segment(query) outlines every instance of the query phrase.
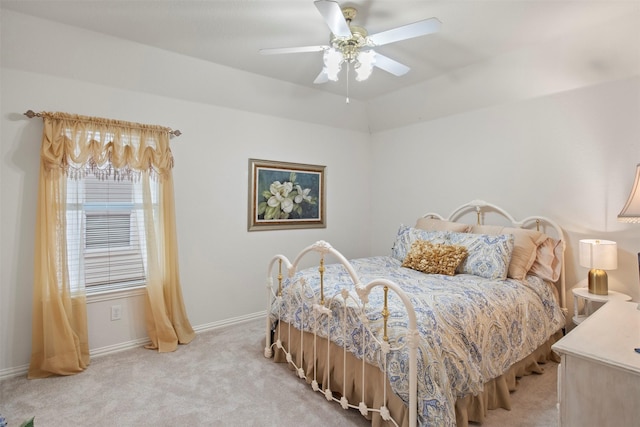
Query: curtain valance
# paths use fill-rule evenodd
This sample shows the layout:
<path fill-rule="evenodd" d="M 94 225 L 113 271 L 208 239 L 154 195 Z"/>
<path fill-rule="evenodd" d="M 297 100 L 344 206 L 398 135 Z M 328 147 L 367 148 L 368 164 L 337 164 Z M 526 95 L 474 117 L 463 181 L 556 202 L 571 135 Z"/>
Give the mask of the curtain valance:
<path fill-rule="evenodd" d="M 160 126 L 135 123 L 56 112 L 40 112 L 44 122 L 43 141 L 41 149 L 41 156 L 45 170 L 62 169 L 71 176 L 80 175 L 88 168 L 98 176 L 108 176 L 113 175 L 123 177 L 146 171 L 161 177 L 166 175 L 173 166 L 174 162 L 169 143 L 170 128 Z"/>

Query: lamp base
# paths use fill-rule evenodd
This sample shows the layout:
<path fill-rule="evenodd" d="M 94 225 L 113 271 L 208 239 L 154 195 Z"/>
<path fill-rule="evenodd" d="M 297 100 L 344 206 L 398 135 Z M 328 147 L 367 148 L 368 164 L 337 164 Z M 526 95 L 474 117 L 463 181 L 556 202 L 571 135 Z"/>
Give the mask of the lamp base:
<path fill-rule="evenodd" d="M 608 279 L 607 274 L 604 270 L 598 269 L 591 269 L 588 274 L 588 292 L 593 294 L 600 295 L 608 295 Z"/>

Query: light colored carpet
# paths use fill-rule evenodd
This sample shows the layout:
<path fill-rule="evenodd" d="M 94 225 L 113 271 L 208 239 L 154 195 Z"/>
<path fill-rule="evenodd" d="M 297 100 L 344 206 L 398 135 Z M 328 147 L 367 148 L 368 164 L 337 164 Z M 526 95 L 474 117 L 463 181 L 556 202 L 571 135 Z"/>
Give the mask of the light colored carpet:
<path fill-rule="evenodd" d="M 32 380 L 22 377 L 0 381 L 0 413 L 7 419 L 9 427 L 13 427 L 35 415 L 35 427 L 84 426 L 290 426 L 368 426 L 368 422 L 355 410 L 344 411 L 339 405 L 327 402 L 323 395 L 316 393 L 283 364 L 277 364 L 263 357 L 264 322 L 256 320 L 200 334 L 188 345 L 179 347 L 176 352 L 163 354 L 139 348 L 93 359 L 87 371 L 74 376 Z M 556 393 L 556 363 L 550 363 L 545 366 L 546 373 L 523 378 L 517 391 L 513 395 L 513 410 L 491 410 L 483 427 L 511 426 L 528 427 L 557 426 Z"/>

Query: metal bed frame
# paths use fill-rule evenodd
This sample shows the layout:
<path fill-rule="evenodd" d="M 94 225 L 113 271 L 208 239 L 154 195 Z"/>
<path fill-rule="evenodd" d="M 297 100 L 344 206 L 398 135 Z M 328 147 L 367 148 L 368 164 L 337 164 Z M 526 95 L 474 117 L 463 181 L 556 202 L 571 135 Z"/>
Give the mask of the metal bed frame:
<path fill-rule="evenodd" d="M 336 298 L 352 301 L 351 307 L 357 307 L 363 322 L 362 336 L 374 340 L 385 359 L 389 352 L 408 346 L 409 356 L 409 427 L 417 426 L 417 349 L 419 337 L 415 312 L 409 297 L 398 285 L 387 279 L 377 279 L 365 284 L 361 282 L 348 260 L 328 243 L 324 241 L 318 241 L 301 251 L 292 263 L 283 255 L 274 256 L 268 266 L 267 287 L 267 311 L 264 356 L 270 359 L 274 353 L 274 347 L 284 352 L 287 361 L 295 369 L 297 376 L 308 381 L 314 391 L 322 393 L 327 400 L 339 403 L 343 409 L 358 409 L 364 417 L 370 413 L 378 412 L 382 419 L 398 426 L 397 421 L 393 419 L 386 404 L 378 408 L 368 407 L 364 402 L 364 391 L 362 400 L 356 404 L 349 402 L 345 396 L 345 390 L 331 390 L 330 379 L 320 388 L 316 372 L 317 360 L 316 355 L 318 335 L 317 323 L 324 318 L 330 322 L 332 314 L 331 305 Z M 273 337 L 272 322 L 269 315 L 273 304 L 281 298 L 301 298 L 311 308 L 308 320 L 314 322 L 313 341 L 314 372 L 306 372 L 294 359 L 289 349 L 283 345 L 282 330 L 279 328 Z M 562 229 L 556 222 L 541 216 L 531 216 L 519 221 L 501 208 L 481 200 L 474 200 L 455 209 L 447 218 L 435 213 L 428 213 L 422 216 L 455 222 L 465 215 L 475 211 L 477 224 L 483 224 L 485 215 L 492 212 L 498 214 L 507 219 L 512 227 L 527 228 L 535 225 L 536 230 L 544 232 L 550 227 L 562 243 L 561 275 L 557 283 L 562 310 L 567 315 L 564 254 L 566 246 Z M 286 273 L 289 278 L 294 277 L 303 258 L 310 253 L 319 253 L 320 296 L 311 296 L 305 290 L 305 284 L 301 283 L 283 290 L 282 282 Z M 403 344 L 397 347 L 391 347 L 387 334 L 388 319 L 390 315 L 387 303 L 389 290 L 394 292 L 404 304 L 409 321 Z M 324 296 L 324 284 L 325 260 L 326 256 L 331 256 L 344 266 L 351 278 L 353 289 L 343 288 L 338 295 Z M 371 326 L 365 313 L 370 293 L 374 291 L 384 292 L 383 323 L 382 334 Z M 286 332 L 290 338 L 292 333 L 300 333 L 301 347 L 303 342 L 303 332 L 293 328 L 290 323 Z M 330 342 L 327 338 L 327 367 L 330 361 Z M 390 391 L 383 382 L 385 403 Z M 365 390 L 366 377 L 362 375 L 362 390 Z M 361 360 L 363 373 L 366 364 L 364 356 Z M 343 346 L 343 362 L 348 351 Z M 278 320 L 282 318 L 282 313 L 278 313 Z M 343 310 L 348 310 L 346 302 Z"/>

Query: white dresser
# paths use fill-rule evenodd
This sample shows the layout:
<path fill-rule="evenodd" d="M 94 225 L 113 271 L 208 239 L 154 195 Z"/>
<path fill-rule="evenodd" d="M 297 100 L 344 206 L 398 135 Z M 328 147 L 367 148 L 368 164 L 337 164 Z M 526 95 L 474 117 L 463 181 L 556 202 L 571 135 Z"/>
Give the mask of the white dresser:
<path fill-rule="evenodd" d="M 560 427 L 640 426 L 640 353 L 635 352 L 634 348 L 640 348 L 640 311 L 637 303 L 612 300 L 603 306 L 555 344 L 551 348 L 561 356 L 561 364 L 558 370 L 558 394 Z"/>

